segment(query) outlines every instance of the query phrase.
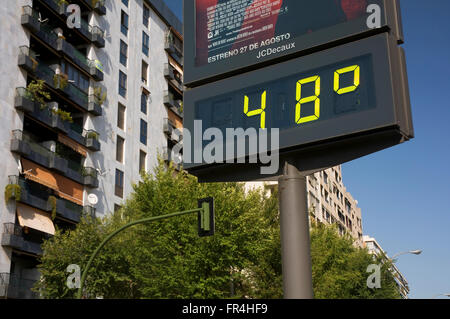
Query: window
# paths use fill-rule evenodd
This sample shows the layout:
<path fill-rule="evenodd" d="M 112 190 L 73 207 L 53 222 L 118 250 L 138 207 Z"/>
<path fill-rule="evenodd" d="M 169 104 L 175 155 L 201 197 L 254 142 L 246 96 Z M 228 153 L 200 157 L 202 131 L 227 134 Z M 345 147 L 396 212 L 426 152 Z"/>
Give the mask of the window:
<path fill-rule="evenodd" d="M 142 61 L 141 74 L 142 81 L 146 86 L 148 82 L 148 64 L 144 61 Z"/>
<path fill-rule="evenodd" d="M 126 67 L 127 67 L 127 58 L 128 46 L 124 41 L 120 40 L 120 63 Z"/>
<path fill-rule="evenodd" d="M 126 107 L 119 103 L 118 106 L 118 116 L 117 125 L 119 129 L 125 130 L 125 121 Z"/>
<path fill-rule="evenodd" d="M 124 145 L 125 141 L 122 137 L 118 136 L 117 135 L 116 152 L 116 160 L 121 163 L 123 163 L 124 153 Z"/>
<path fill-rule="evenodd" d="M 121 14 L 121 31 L 126 37 L 128 34 L 128 16 L 122 9 Z"/>
<path fill-rule="evenodd" d="M 129 0 L 122 0 L 122 2 L 127 8 L 128 6 Z"/>
<path fill-rule="evenodd" d="M 68 80 L 74 85 L 86 93 L 88 93 L 89 89 L 89 78 L 80 73 L 78 70 L 68 63 L 62 62 L 61 65 L 61 71 L 66 74 L 68 75 Z"/>
<path fill-rule="evenodd" d="M 146 155 L 148 154 L 144 153 L 146 152 L 140 151 L 139 158 L 139 172 L 146 171 Z"/>
<path fill-rule="evenodd" d="M 142 51 L 147 57 L 149 54 L 149 37 L 143 30 L 142 45 Z"/>
<path fill-rule="evenodd" d="M 149 23 L 150 11 L 148 7 L 144 5 L 143 8 L 143 22 L 144 26 L 148 27 L 149 25 Z"/>
<path fill-rule="evenodd" d="M 140 142 L 144 144 L 145 145 L 147 145 L 147 122 L 141 119 L 140 126 Z"/>
<path fill-rule="evenodd" d="M 124 173 L 118 169 L 116 169 L 115 182 L 115 195 L 122 198 L 123 196 L 124 175 Z"/>
<path fill-rule="evenodd" d="M 146 93 L 142 92 L 141 97 L 141 111 L 142 113 L 147 114 L 147 107 L 148 95 Z"/>
<path fill-rule="evenodd" d="M 324 172 L 323 175 L 324 180 L 325 184 L 328 184 L 328 174 Z"/>
<path fill-rule="evenodd" d="M 125 74 L 121 71 L 119 71 L 119 94 L 123 97 L 125 98 L 126 97 L 127 87 L 127 78 L 126 74 Z"/>

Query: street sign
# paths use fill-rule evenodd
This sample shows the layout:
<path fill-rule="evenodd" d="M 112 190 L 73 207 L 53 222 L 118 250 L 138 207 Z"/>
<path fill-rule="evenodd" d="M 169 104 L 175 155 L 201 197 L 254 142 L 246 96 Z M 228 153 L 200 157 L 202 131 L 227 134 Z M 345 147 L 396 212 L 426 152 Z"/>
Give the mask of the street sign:
<path fill-rule="evenodd" d="M 279 128 L 279 158 L 299 161 L 298 167 L 308 172 L 339 164 L 407 140 L 413 137 L 406 69 L 402 49 L 398 47 L 396 39 L 384 33 L 254 71 L 185 91 L 184 100 L 185 115 L 184 128 L 194 133 L 194 120 L 202 120 L 202 137 L 207 128 L 218 128 L 225 137 L 227 128 L 266 129 L 270 141 L 271 128 Z M 207 181 L 270 179 L 270 176 L 260 176 L 251 165 L 203 163 L 185 163 L 183 168 Z M 194 153 L 203 151 L 208 142 L 197 143 L 198 136 L 185 137 L 184 144 L 192 147 Z M 248 158 L 259 155 L 248 146 L 244 157 Z M 226 146 L 224 142 L 222 152 L 226 155 Z M 271 177 L 279 176 L 279 171 Z M 233 179 L 233 172 L 238 174 Z"/>
<path fill-rule="evenodd" d="M 291 58 L 318 51 L 375 34 L 389 31 L 400 44 L 403 40 L 398 1 L 394 0 L 236 0 L 185 0 L 184 5 L 184 35 L 189 41 L 184 41 L 184 80 L 186 86 L 194 86 L 231 75 Z"/>

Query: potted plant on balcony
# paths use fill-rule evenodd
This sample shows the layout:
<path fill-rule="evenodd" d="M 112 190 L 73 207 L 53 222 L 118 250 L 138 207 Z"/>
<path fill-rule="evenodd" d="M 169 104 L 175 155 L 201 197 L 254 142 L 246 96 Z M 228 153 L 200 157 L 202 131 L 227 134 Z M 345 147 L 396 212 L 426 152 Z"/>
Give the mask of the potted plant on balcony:
<path fill-rule="evenodd" d="M 33 102 L 35 102 L 39 103 L 41 109 L 45 109 L 47 105 L 46 100 L 50 100 L 51 98 L 50 94 L 45 88 L 44 84 L 44 80 L 33 80 L 33 81 L 29 83 L 26 89 L 26 98 L 30 97 Z"/>
<path fill-rule="evenodd" d="M 16 184 L 10 184 L 6 185 L 4 194 L 5 198 L 5 202 L 7 202 L 11 199 L 13 198 L 17 201 L 20 201 L 21 195 L 21 189 L 20 185 Z"/>
<path fill-rule="evenodd" d="M 94 88 L 94 92 L 95 102 L 101 106 L 105 101 L 107 96 L 107 93 L 105 92 L 103 92 L 103 88 L 100 86 L 98 86 Z"/>
<path fill-rule="evenodd" d="M 56 214 L 57 200 L 55 196 L 49 196 L 48 200 L 48 204 L 51 210 L 51 217 L 53 221 L 56 217 Z"/>
<path fill-rule="evenodd" d="M 53 109 L 51 110 L 53 114 L 57 115 L 62 121 L 66 122 L 73 123 L 73 119 L 70 113 L 58 108 L 59 109 Z"/>
<path fill-rule="evenodd" d="M 97 132 L 93 131 L 88 131 L 85 136 L 85 144 L 87 148 L 93 151 L 98 151 L 100 150 L 99 135 Z"/>
<path fill-rule="evenodd" d="M 63 73 L 57 73 L 59 74 L 55 74 L 53 78 L 53 83 L 55 88 L 63 90 L 67 87 L 68 83 L 68 75 L 67 75 Z"/>

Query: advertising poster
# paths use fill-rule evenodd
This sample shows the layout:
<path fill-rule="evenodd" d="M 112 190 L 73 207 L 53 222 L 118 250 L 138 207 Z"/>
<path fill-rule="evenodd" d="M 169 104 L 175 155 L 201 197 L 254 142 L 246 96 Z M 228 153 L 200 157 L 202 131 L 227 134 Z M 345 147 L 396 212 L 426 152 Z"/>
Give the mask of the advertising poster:
<path fill-rule="evenodd" d="M 354 40 L 359 37 L 389 31 L 400 40 L 402 36 L 398 28 L 399 22 L 397 15 L 398 2 L 390 0 L 196 0 L 185 1 L 185 38 L 192 38 L 196 41 L 185 42 L 184 54 L 185 60 L 185 85 L 190 86 L 205 83 L 210 79 L 239 73 L 243 68 L 248 70 L 269 61 L 289 59 L 322 50 Z"/>
<path fill-rule="evenodd" d="M 255 58 L 259 58 L 268 53 L 260 50 L 275 44 L 285 45 L 275 49 L 277 53 L 290 50 L 292 45 L 290 42 L 296 37 L 351 20 L 366 16 L 367 0 L 362 0 L 231 0 L 196 0 L 196 36 L 197 42 L 196 51 L 196 66 L 220 62 L 232 57 L 254 51 L 258 52 Z"/>

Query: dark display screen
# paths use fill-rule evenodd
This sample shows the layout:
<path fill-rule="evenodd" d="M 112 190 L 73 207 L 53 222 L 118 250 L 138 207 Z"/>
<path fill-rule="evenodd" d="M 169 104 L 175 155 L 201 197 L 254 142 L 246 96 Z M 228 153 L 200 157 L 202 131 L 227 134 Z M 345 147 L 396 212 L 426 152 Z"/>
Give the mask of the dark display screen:
<path fill-rule="evenodd" d="M 223 130 L 234 127 L 264 129 L 277 128 L 281 130 L 289 128 L 309 126 L 315 123 L 332 119 L 351 113 L 364 111 L 376 107 L 372 59 L 371 55 L 366 55 L 293 75 L 242 89 L 205 100 L 197 102 L 195 108 L 195 118 L 203 121 L 204 127 L 216 127 Z"/>

